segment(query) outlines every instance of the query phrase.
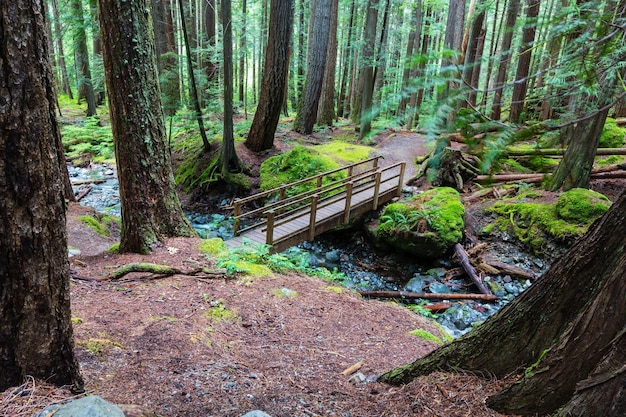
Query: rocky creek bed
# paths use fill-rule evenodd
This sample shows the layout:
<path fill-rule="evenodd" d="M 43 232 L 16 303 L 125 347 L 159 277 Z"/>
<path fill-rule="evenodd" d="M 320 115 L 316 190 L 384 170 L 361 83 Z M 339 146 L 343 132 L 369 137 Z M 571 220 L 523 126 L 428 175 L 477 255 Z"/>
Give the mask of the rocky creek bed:
<path fill-rule="evenodd" d="M 396 253 L 382 253 L 375 250 L 363 232 L 352 230 L 330 233 L 311 242 L 305 242 L 286 251 L 287 255 L 296 253 L 301 258 L 304 254 L 310 267 L 323 267 L 343 273 L 342 285 L 352 289 L 445 293 L 466 293 L 474 291 L 468 279 L 445 279 L 445 271 L 455 266 L 448 258 L 430 262 L 419 261 Z M 476 323 L 483 321 L 531 285 L 530 280 L 518 280 L 506 275 L 484 277 L 492 292 L 500 298 L 496 302 L 466 301 L 452 303 L 450 309 L 434 314 L 417 304 L 409 306 L 415 311 L 430 315 L 440 323 L 453 338 L 468 332 Z M 94 165 L 88 168 L 68 167 L 71 180 L 81 184 L 73 186 L 77 195 L 87 187 L 92 189 L 79 202 L 83 205 L 93 207 L 95 211 L 120 216 L 119 189 L 114 169 L 106 165 Z M 548 268 L 550 262 L 532 255 L 521 248 L 511 236 L 501 234 L 492 238 L 489 247 L 490 255 L 499 261 L 520 267 L 538 277 Z M 204 214 L 187 212 L 188 217 L 199 235 L 204 238 L 219 237 L 226 240 L 233 236 L 232 221 L 222 213 Z M 407 194 L 416 191 L 407 188 Z M 97 179 L 97 182 L 84 182 Z"/>

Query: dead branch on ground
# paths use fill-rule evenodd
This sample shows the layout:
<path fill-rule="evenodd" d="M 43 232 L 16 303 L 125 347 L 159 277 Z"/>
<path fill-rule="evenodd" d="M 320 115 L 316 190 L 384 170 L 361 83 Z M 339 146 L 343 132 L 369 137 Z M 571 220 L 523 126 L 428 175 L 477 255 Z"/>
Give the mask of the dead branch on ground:
<path fill-rule="evenodd" d="M 215 270 L 204 267 L 201 267 L 189 270 L 184 270 L 164 265 L 160 265 L 151 263 L 130 263 L 119 268 L 110 274 L 108 279 L 115 281 L 130 273 L 134 273 L 138 272 L 152 274 L 140 278 L 163 278 L 168 276 L 179 275 L 207 278 L 227 278 L 232 276 L 222 269 Z"/>

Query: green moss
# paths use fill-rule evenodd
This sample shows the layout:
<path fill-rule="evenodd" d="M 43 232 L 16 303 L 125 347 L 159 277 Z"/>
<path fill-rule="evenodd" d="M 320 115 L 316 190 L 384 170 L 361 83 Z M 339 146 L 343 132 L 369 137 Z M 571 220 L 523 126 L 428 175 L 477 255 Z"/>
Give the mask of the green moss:
<path fill-rule="evenodd" d="M 591 223 L 607 211 L 610 205 L 609 199 L 598 193 L 583 189 L 572 189 L 562 194 L 555 204 L 532 203 L 527 201 L 503 202 L 496 203 L 489 210 L 501 216 L 496 221 L 496 225 L 502 230 L 511 230 L 519 240 L 527 245 L 534 253 L 539 255 L 544 253 L 546 243 L 550 238 L 565 244 L 570 244 L 577 238 L 586 232 Z"/>
<path fill-rule="evenodd" d="M 342 287 L 334 286 L 328 286 L 324 288 L 325 290 L 334 292 L 338 294 L 342 294 L 344 289 Z"/>
<path fill-rule="evenodd" d="M 575 188 L 563 193 L 559 196 L 556 205 L 556 212 L 560 218 L 572 223 L 584 224 L 588 224 L 608 211 L 611 204 L 610 200 L 605 196 L 600 193 L 591 190 L 579 188 Z"/>
<path fill-rule="evenodd" d="M 280 288 L 282 289 L 277 289 L 272 291 L 276 296 L 280 298 L 285 297 L 291 298 L 299 296 L 298 292 L 287 288 Z"/>
<path fill-rule="evenodd" d="M 422 329 L 418 329 L 408 332 L 412 335 L 428 341 L 431 341 L 436 343 L 439 345 L 443 345 L 444 343 L 440 338 L 434 335 L 426 330 Z"/>
<path fill-rule="evenodd" d="M 115 341 L 109 336 L 104 333 L 99 333 L 98 337 L 94 337 L 82 340 L 77 340 L 77 345 L 84 348 L 93 355 L 98 355 L 106 353 L 115 347 L 122 348 L 122 346 L 119 342 Z"/>
<path fill-rule="evenodd" d="M 112 253 L 119 253 L 119 251 L 120 243 L 116 243 L 112 245 L 111 245 L 107 251 L 107 252 Z"/>
<path fill-rule="evenodd" d="M 72 323 L 78 325 L 78 324 L 82 324 L 84 321 L 84 319 L 77 317 L 72 317 L 71 320 Z"/>
<path fill-rule="evenodd" d="M 269 158 L 261 164 L 260 171 L 260 187 L 263 192 L 272 189 L 321 173 L 341 167 L 333 158 L 322 154 L 312 149 L 301 146 L 297 146 L 288 152 L 278 155 Z M 292 196 L 306 191 L 315 188 L 316 183 L 312 181 L 289 189 L 287 195 Z M 323 183 L 325 184 L 345 177 L 345 173 L 339 172 L 323 179 Z"/>
<path fill-rule="evenodd" d="M 212 255 L 216 255 L 225 250 L 224 241 L 220 238 L 209 238 L 211 239 L 206 239 L 201 242 L 197 249 L 202 253 Z"/>
<path fill-rule="evenodd" d="M 618 126 L 615 119 L 607 118 L 599 142 L 599 147 L 608 148 L 618 148 L 624 146 L 624 140 L 626 136 L 626 129 Z"/>
<path fill-rule="evenodd" d="M 317 146 L 313 149 L 324 155 L 330 156 L 337 160 L 342 164 L 348 164 L 355 163 L 362 160 L 368 159 L 371 155 L 373 148 L 368 146 L 358 145 L 339 140 L 336 140 Z"/>
<path fill-rule="evenodd" d="M 111 233 L 111 227 L 114 223 L 118 228 L 121 227 L 121 219 L 117 217 L 106 214 L 97 214 L 90 216 L 80 216 L 79 220 L 90 228 L 95 231 L 100 235 L 105 237 L 109 237 Z"/>
<path fill-rule="evenodd" d="M 220 299 L 221 300 L 211 301 L 211 307 L 206 311 L 205 315 L 211 322 L 215 324 L 221 322 L 227 322 L 234 323 L 238 321 L 239 317 L 235 310 L 227 308 L 224 304 L 224 300 Z"/>
<path fill-rule="evenodd" d="M 377 232 L 378 237 L 405 251 L 419 256 L 430 257 L 440 256 L 462 239 L 465 210 L 457 191 L 449 187 L 441 187 L 426 191 L 403 202 L 388 204 L 381 216 Z"/>

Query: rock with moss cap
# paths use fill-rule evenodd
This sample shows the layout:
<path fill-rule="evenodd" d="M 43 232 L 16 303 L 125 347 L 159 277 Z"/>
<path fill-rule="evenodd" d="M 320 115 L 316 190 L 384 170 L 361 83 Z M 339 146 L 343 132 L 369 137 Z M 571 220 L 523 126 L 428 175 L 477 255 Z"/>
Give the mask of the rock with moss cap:
<path fill-rule="evenodd" d="M 387 244 L 406 253 L 422 258 L 427 258 L 431 259 L 443 256 L 457 243 L 461 241 L 463 235 L 465 210 L 457 191 L 449 187 L 441 187 L 432 189 L 401 202 L 389 204 L 382 214 L 376 231 L 374 235 L 383 245 Z"/>

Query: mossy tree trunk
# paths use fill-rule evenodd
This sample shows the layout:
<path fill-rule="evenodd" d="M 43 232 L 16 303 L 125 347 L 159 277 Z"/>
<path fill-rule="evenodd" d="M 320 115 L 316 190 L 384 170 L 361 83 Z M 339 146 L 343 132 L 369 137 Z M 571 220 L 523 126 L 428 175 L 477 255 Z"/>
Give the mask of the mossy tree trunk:
<path fill-rule="evenodd" d="M 78 86 L 78 103 L 85 98 L 87 105 L 86 116 L 92 116 L 96 115 L 96 104 L 95 95 L 92 82 L 88 51 L 82 0 L 72 0 L 71 3 L 73 23 L 73 36 L 75 60 L 75 65 L 77 70 Z"/>
<path fill-rule="evenodd" d="M 69 277 L 64 192 L 60 156 L 60 132 L 55 113 L 56 100 L 45 27 L 45 0 L 13 0 L 0 2 L 0 128 L 0 390 L 23 383 L 27 375 L 61 385 L 72 385 L 82 389 L 82 381 L 74 354 L 73 335 L 71 323 Z"/>
<path fill-rule="evenodd" d="M 232 39 L 232 9 L 231 0 L 222 0 L 221 7 L 221 18 L 223 30 L 223 60 L 224 82 L 224 113 L 223 136 L 221 155 L 221 170 L 223 177 L 229 172 L 235 172 L 240 170 L 239 160 L 235 149 L 233 119 L 233 98 L 234 92 L 233 83 L 233 62 Z"/>
<path fill-rule="evenodd" d="M 119 181 L 122 217 L 122 229 L 120 247 L 121 252 L 148 253 L 151 245 L 165 238 L 175 236 L 191 236 L 195 234 L 183 212 L 176 191 L 169 153 L 165 139 L 165 132 L 157 74 L 153 33 L 151 28 L 148 1 L 99 0 L 104 62 Z"/>
<path fill-rule="evenodd" d="M 270 20 L 268 40 L 259 102 L 245 145 L 251 150 L 257 152 L 272 149 L 274 137 L 278 123 L 285 93 L 290 55 L 290 41 L 293 28 L 293 0 L 272 0 L 270 8 Z"/>
<path fill-rule="evenodd" d="M 593 398 L 583 398 L 589 381 L 599 381 L 598 375 L 608 375 L 601 384 L 617 396 L 601 404 L 592 403 L 597 410 L 587 416 L 617 415 L 610 409 L 617 403 L 624 405 L 623 385 L 626 381 L 623 366 L 626 361 L 626 350 L 622 349 L 626 322 L 626 247 L 623 242 L 626 231 L 626 193 L 624 193 L 605 215 L 593 225 L 589 231 L 535 283 L 525 292 L 475 329 L 457 340 L 408 365 L 391 371 L 382 376 L 381 380 L 394 384 L 407 383 L 416 377 L 438 370 L 461 369 L 471 371 L 488 371 L 499 377 L 527 367 L 526 378 L 489 400 L 489 404 L 501 412 L 526 415 L 551 413 L 573 400 L 589 406 Z"/>

